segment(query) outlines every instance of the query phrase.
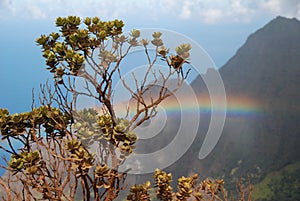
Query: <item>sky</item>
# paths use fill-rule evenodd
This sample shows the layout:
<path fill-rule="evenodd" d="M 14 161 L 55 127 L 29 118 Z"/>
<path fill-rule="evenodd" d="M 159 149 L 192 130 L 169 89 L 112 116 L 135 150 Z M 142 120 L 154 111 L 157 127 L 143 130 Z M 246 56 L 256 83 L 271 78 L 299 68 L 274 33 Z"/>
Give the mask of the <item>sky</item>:
<path fill-rule="evenodd" d="M 35 39 L 41 35 L 56 31 L 54 21 L 56 17 L 61 16 L 75 15 L 83 17 L 90 16 L 98 16 L 103 20 L 122 19 L 126 25 L 125 30 L 149 28 L 161 28 L 171 30 L 185 35 L 200 44 L 213 60 L 218 68 L 225 64 L 245 42 L 248 36 L 279 15 L 290 18 L 294 17 L 300 19 L 300 0 L 179 0 L 145 0 L 141 1 L 125 0 L 120 1 L 112 0 L 18 0 L 0 0 L 0 67 L 1 71 L 0 88 L 0 108 L 8 108 L 12 113 L 25 111 L 30 109 L 32 101 L 32 89 L 38 90 L 40 84 L 51 78 L 46 71 L 40 48 L 36 46 Z"/>

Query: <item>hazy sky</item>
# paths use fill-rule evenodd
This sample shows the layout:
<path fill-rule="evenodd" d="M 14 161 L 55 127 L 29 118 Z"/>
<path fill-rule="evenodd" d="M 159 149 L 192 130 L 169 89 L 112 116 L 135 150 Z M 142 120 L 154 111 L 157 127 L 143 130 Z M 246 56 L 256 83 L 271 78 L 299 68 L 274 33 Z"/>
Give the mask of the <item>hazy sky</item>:
<path fill-rule="evenodd" d="M 54 19 L 59 16 L 78 15 L 82 17 L 89 16 L 98 16 L 104 20 L 119 18 L 125 21 L 127 31 L 133 28 L 166 28 L 184 34 L 196 41 L 208 52 L 218 67 L 222 66 L 236 51 L 245 41 L 249 35 L 277 16 L 294 17 L 300 19 L 300 0 L 294 0 L 172 0 L 142 0 L 138 1 L 128 0 L 68 0 L 0 0 L 0 57 L 1 61 L 0 66 L 1 71 L 0 88 L 0 108 L 8 108 L 13 112 L 19 112 L 30 109 L 31 101 L 31 88 L 38 88 L 40 84 L 50 77 L 44 69 L 44 62 L 41 56 L 40 48 L 35 45 L 35 39 L 41 34 L 47 34 L 55 30 Z"/>
<path fill-rule="evenodd" d="M 20 18 L 35 19 L 45 19 L 63 15 L 75 14 L 81 16 L 98 15 L 104 18 L 118 17 L 119 18 L 136 18 L 150 20 L 162 20 L 165 18 L 173 18 L 174 21 L 181 20 L 187 20 L 196 19 L 201 22 L 211 24 L 237 22 L 250 22 L 255 19 L 263 17 L 267 15 L 271 16 L 282 15 L 291 17 L 300 16 L 300 2 L 297 0 L 179 0 L 145 0 L 141 1 L 125 0 L 121 1 L 113 0 L 69 0 L 71 1 L 63 0 L 1 0 L 0 17 L 4 19 Z"/>

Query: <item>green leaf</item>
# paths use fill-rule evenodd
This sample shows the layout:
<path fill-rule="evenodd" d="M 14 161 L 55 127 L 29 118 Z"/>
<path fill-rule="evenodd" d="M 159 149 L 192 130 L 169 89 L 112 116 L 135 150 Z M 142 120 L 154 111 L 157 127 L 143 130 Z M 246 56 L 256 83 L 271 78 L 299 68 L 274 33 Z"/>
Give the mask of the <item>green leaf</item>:
<path fill-rule="evenodd" d="M 60 35 L 58 33 L 54 32 L 53 31 L 50 35 L 55 42 L 59 37 Z"/>
<path fill-rule="evenodd" d="M 88 31 L 84 29 L 79 29 L 81 30 L 78 30 L 77 34 L 78 38 L 84 39 L 84 38 L 88 37 Z"/>
<path fill-rule="evenodd" d="M 38 45 L 42 45 L 46 44 L 47 40 L 48 42 L 48 37 L 45 35 L 41 35 L 40 37 L 36 39 L 37 46 Z"/>
<path fill-rule="evenodd" d="M 96 35 L 101 39 L 105 39 L 107 36 L 108 35 L 106 31 L 102 30 L 101 32 Z"/>
<path fill-rule="evenodd" d="M 118 28 L 122 28 L 124 26 L 124 22 L 121 20 L 117 20 L 117 18 L 114 22 L 115 27 Z"/>
<path fill-rule="evenodd" d="M 80 18 L 75 16 L 68 16 L 66 20 L 68 24 L 73 25 L 79 25 L 80 23 Z"/>
<path fill-rule="evenodd" d="M 152 35 L 154 39 L 157 39 L 161 37 L 162 33 L 160 32 L 154 32 Z"/>
<path fill-rule="evenodd" d="M 66 48 L 64 44 L 63 43 L 57 42 L 54 47 L 53 50 L 59 54 L 62 55 L 65 53 L 65 48 Z"/>
<path fill-rule="evenodd" d="M 158 47 L 161 46 L 163 46 L 163 43 L 162 39 L 158 38 L 154 38 L 151 42 L 152 44 Z"/>
<path fill-rule="evenodd" d="M 72 49 L 68 49 L 66 53 L 66 58 L 68 59 L 72 59 L 74 55 L 74 51 Z"/>
<path fill-rule="evenodd" d="M 88 27 L 91 23 L 91 18 L 90 17 L 86 17 L 84 21 L 84 22 Z"/>
<path fill-rule="evenodd" d="M 141 31 L 134 29 L 132 30 L 130 35 L 134 38 L 136 38 L 140 37 L 140 32 Z"/>
<path fill-rule="evenodd" d="M 92 20 L 93 23 L 95 24 L 99 23 L 100 19 L 98 17 L 94 17 Z"/>
<path fill-rule="evenodd" d="M 61 27 L 59 26 L 64 26 L 66 22 L 66 18 L 65 18 L 60 17 L 56 18 L 56 26 Z"/>
<path fill-rule="evenodd" d="M 179 46 L 175 48 L 176 53 L 181 56 L 181 55 L 185 55 L 184 54 L 189 52 L 191 50 L 192 46 L 189 44 L 183 44 L 179 45 Z"/>

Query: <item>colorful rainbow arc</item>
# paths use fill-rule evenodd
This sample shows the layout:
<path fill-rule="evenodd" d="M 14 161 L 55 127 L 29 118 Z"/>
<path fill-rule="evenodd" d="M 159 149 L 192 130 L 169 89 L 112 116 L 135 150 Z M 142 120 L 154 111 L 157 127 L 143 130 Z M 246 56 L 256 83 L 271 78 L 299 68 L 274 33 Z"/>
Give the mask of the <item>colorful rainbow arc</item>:
<path fill-rule="evenodd" d="M 247 117 L 251 117 L 260 116 L 263 112 L 263 104 L 253 98 L 247 96 L 243 96 L 239 95 L 240 96 L 231 96 L 227 97 L 227 102 L 226 113 L 227 117 L 236 117 L 240 116 Z M 179 103 L 177 99 L 173 97 L 174 98 L 169 98 L 165 100 L 161 103 L 159 107 L 163 109 L 167 114 L 174 115 L 179 114 L 182 112 L 193 112 L 200 111 L 201 114 L 211 114 L 211 102 L 209 97 L 205 96 L 197 96 L 198 105 L 192 104 L 189 96 Z M 117 115 L 124 116 L 126 112 L 126 104 L 116 104 Z M 214 114 L 224 114 L 224 108 L 214 107 Z M 134 106 L 131 106 L 129 112 L 134 113 L 135 111 Z"/>

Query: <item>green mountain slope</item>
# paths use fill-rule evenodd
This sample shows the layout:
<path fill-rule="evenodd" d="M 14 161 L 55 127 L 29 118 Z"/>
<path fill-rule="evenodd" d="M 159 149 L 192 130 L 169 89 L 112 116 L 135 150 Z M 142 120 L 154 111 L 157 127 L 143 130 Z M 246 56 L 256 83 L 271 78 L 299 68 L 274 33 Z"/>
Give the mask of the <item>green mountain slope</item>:
<path fill-rule="evenodd" d="M 300 162 L 298 162 L 293 164 L 285 166 L 285 167 L 279 170 L 268 173 L 266 177 L 259 183 L 254 186 L 254 190 L 253 194 L 255 199 L 259 200 L 263 200 L 282 201 L 282 200 L 289 201 L 299 200 L 300 193 L 299 188 L 300 190 Z"/>

